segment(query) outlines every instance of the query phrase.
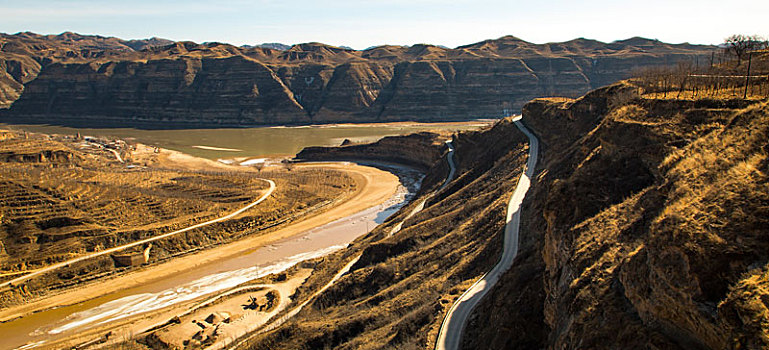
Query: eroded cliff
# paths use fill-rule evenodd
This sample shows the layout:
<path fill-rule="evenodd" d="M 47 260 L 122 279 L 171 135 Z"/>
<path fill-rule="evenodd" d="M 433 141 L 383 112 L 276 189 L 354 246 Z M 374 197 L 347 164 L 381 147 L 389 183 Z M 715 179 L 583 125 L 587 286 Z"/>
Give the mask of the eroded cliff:
<path fill-rule="evenodd" d="M 358 51 L 316 43 L 294 45 L 286 51 L 259 47 L 236 47 L 228 44 L 154 41 L 128 42 L 119 39 L 88 36 L 67 33 L 57 36 L 41 36 L 30 33 L 0 36 L 0 103 L 11 108 L 2 114 L 0 120 L 17 122 L 158 127 L 225 126 L 325 123 L 355 121 L 436 120 L 461 120 L 499 116 L 502 108 L 519 109 L 529 99 L 544 96 L 577 96 L 604 84 L 628 77 L 632 71 L 642 67 L 669 65 L 709 55 L 714 47 L 683 44 L 674 45 L 638 38 L 608 44 L 585 39 L 538 45 L 509 36 L 451 49 L 428 45 L 402 46 L 384 46 Z"/>
<path fill-rule="evenodd" d="M 500 285 L 478 309 L 465 340 L 465 348 L 493 348 L 526 347 L 528 339 L 539 347 L 558 349 L 595 348 L 697 348 L 710 349 L 767 347 L 766 263 L 769 191 L 766 178 L 769 133 L 766 127 L 769 111 L 766 101 L 704 99 L 696 100 L 660 100 L 638 96 L 634 87 L 622 84 L 595 91 L 577 100 L 535 100 L 524 108 L 525 119 L 544 144 L 542 168 L 524 207 L 524 251 Z M 533 323 L 547 326 L 535 337 L 518 335 Z M 506 324 L 501 332 L 494 331 L 495 324 Z"/>
<path fill-rule="evenodd" d="M 766 173 L 769 166 L 769 104 L 764 100 L 720 99 L 660 99 L 638 94 L 638 86 L 622 83 L 593 91 L 578 99 L 538 99 L 526 105 L 523 118 L 541 140 L 541 164 L 524 204 L 519 253 L 513 266 L 471 316 L 462 345 L 468 349 L 545 348 L 554 349 L 603 348 L 721 349 L 730 348 L 764 348 L 768 345 L 767 240 L 769 192 Z M 526 154 L 526 138 L 506 119 L 486 131 L 460 133 L 454 137 L 458 179 L 428 199 L 425 209 L 406 221 L 403 230 L 389 237 L 389 229 L 413 209 L 413 203 L 344 252 L 325 258 L 316 273 L 294 298 L 300 302 L 347 261 L 361 254 L 353 269 L 284 326 L 251 339 L 251 348 L 432 348 L 445 311 L 458 296 L 498 260 L 505 205 L 522 170 Z M 440 182 L 432 181 L 423 192 L 427 196 Z M 446 175 L 437 166 L 428 173 Z"/>
<path fill-rule="evenodd" d="M 364 160 L 390 162 L 410 166 L 426 172 L 436 165 L 441 156 L 441 152 L 444 148 L 443 143 L 452 137 L 449 132 L 441 131 L 423 132 L 407 135 L 386 137 L 374 143 L 368 144 L 353 144 L 336 147 L 307 147 L 297 154 L 296 158 L 307 161 L 350 160 Z"/>

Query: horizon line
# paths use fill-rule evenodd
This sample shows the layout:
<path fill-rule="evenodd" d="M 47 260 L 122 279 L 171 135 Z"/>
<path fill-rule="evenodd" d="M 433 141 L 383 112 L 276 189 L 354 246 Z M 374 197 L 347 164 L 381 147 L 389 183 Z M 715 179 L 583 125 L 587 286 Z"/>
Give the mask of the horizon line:
<path fill-rule="evenodd" d="M 411 45 L 405 44 L 392 44 L 388 43 L 372 45 L 362 49 L 356 49 L 346 45 L 336 45 L 318 41 L 311 41 L 287 44 L 279 41 L 266 41 L 261 43 L 245 44 L 240 45 L 222 41 L 207 41 L 199 42 L 191 40 L 178 40 L 155 36 L 139 38 L 124 38 L 116 36 L 88 33 L 81 33 L 67 30 L 57 34 L 53 33 L 43 34 L 27 30 L 17 32 L 12 34 L 0 32 L 2 34 L 9 35 L 32 34 L 40 36 L 60 36 L 68 33 L 81 36 L 90 36 L 108 39 L 113 38 L 124 41 L 153 40 L 151 39 L 168 40 L 175 43 L 186 42 L 190 42 L 201 45 L 214 43 L 230 45 L 236 47 L 241 47 L 248 46 L 257 47 L 267 44 L 279 44 L 293 47 L 297 45 L 310 44 L 319 44 L 344 49 L 348 48 L 357 51 L 363 51 L 377 47 L 388 46 L 392 46 L 411 47 L 419 45 L 425 45 L 445 48 L 450 49 L 457 49 L 461 47 L 479 44 L 484 42 L 500 40 L 509 37 L 528 43 L 538 45 L 559 44 L 566 43 L 577 40 L 585 40 L 598 42 L 604 44 L 608 44 L 635 39 L 642 39 L 672 45 L 712 46 L 717 47 L 721 44 L 707 44 L 691 43 L 687 41 L 679 43 L 674 43 L 662 41 L 656 38 L 650 38 L 638 35 L 623 39 L 617 39 L 609 42 L 583 37 L 578 37 L 564 41 L 551 41 L 540 43 L 526 40 L 511 34 L 504 35 L 496 38 L 491 38 L 478 41 L 453 47 L 440 44 L 424 43 L 416 43 Z"/>

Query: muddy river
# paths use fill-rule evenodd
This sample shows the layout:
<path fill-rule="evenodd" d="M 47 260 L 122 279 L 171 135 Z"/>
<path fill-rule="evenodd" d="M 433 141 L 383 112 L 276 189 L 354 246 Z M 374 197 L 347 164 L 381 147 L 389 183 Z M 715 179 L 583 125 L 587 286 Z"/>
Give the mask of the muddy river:
<path fill-rule="evenodd" d="M 0 324 L 0 349 L 30 349 L 44 346 L 51 341 L 73 335 L 93 327 L 151 311 L 156 311 L 175 304 L 205 297 L 228 289 L 251 280 L 282 271 L 304 260 L 322 256 L 343 248 L 354 239 L 370 231 L 407 203 L 418 189 L 423 175 L 409 168 L 390 167 L 385 169 L 398 175 L 401 183 L 395 195 L 385 202 L 344 218 L 329 223 L 297 235 L 234 257 L 227 258 L 207 267 L 193 269 L 166 279 L 155 281 L 133 288 L 123 290 L 81 303 L 36 313 L 23 318 Z"/>
<path fill-rule="evenodd" d="M 397 123 L 375 124 L 342 124 L 290 127 L 231 128 L 211 129 L 159 130 L 144 130 L 125 128 L 97 129 L 77 128 L 43 125 L 10 125 L 0 123 L 0 128 L 6 128 L 51 134 L 64 134 L 74 135 L 79 132 L 82 136 L 107 137 L 126 139 L 149 145 L 180 151 L 194 156 L 212 159 L 243 157 L 264 157 L 292 155 L 309 146 L 338 146 L 347 138 L 352 142 L 373 142 L 385 136 L 403 135 L 422 131 L 437 130 L 454 131 L 478 129 L 491 123 L 490 119 L 477 121 L 446 123 Z"/>

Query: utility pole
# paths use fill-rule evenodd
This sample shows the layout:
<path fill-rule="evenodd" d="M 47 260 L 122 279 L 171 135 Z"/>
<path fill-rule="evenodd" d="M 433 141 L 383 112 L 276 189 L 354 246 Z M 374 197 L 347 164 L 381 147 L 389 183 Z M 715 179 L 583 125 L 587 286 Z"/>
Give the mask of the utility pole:
<path fill-rule="evenodd" d="M 749 60 L 747 68 L 746 79 L 744 95 L 743 99 L 747 99 L 747 94 L 749 85 L 750 75 L 751 64 L 752 56 L 752 52 L 749 52 Z"/>

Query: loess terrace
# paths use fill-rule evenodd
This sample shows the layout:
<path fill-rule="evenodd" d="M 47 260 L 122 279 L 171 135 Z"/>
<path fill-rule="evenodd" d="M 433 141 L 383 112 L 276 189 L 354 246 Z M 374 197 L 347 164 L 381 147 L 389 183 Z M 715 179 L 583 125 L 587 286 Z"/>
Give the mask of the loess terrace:
<path fill-rule="evenodd" d="M 0 143 L 0 279 L 6 281 L 43 267 L 83 255 L 166 233 L 230 214 L 261 197 L 269 189 L 268 178 L 276 183 L 276 191 L 262 203 L 234 218 L 155 242 L 149 263 L 229 241 L 247 234 L 258 232 L 320 209 L 349 195 L 355 190 L 356 184 L 349 176 L 340 171 L 310 167 L 299 167 L 292 169 L 269 167 L 258 172 L 253 168 L 243 167 L 219 168 L 216 172 L 206 171 L 177 170 L 163 158 L 163 152 L 142 152 L 142 147 L 126 146 L 119 150 L 125 158 L 143 160 L 137 163 L 120 163 L 109 149 L 75 137 L 49 136 L 6 131 Z M 57 286 L 74 284 L 119 270 L 106 255 L 87 262 L 82 262 L 29 281 L 35 287 L 27 289 L 38 291 Z M 22 301 L 11 291 L 6 291 L 1 301 L 5 304 Z"/>

